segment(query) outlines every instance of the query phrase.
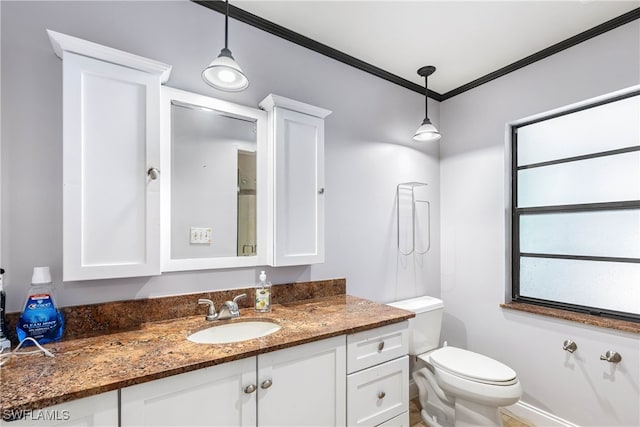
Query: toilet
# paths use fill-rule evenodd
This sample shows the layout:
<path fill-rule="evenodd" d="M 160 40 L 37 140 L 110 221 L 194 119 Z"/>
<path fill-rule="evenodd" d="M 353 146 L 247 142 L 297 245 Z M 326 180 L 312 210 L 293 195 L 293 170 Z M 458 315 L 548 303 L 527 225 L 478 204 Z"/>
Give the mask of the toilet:
<path fill-rule="evenodd" d="M 414 312 L 416 316 L 409 320 L 409 353 L 412 357 L 412 376 L 418 389 L 422 419 L 429 427 L 496 426 L 503 426 L 499 411 L 500 407 L 516 404 L 522 395 L 521 385 L 514 370 L 503 364 L 486 356 L 466 350 L 450 346 L 439 347 L 440 333 L 444 305 L 441 300 L 426 296 L 394 302 L 388 305 Z"/>

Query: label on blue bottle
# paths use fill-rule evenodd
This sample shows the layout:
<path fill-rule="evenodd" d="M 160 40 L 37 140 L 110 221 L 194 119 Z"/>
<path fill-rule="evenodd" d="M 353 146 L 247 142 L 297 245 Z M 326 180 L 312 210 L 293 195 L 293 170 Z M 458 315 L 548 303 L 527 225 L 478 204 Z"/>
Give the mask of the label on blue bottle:
<path fill-rule="evenodd" d="M 60 339 L 63 331 L 63 319 L 61 314 L 54 305 L 50 294 L 35 294 L 28 297 L 23 314 L 19 320 L 17 330 L 19 340 L 22 340 L 27 337 L 32 337 L 42 344 Z"/>

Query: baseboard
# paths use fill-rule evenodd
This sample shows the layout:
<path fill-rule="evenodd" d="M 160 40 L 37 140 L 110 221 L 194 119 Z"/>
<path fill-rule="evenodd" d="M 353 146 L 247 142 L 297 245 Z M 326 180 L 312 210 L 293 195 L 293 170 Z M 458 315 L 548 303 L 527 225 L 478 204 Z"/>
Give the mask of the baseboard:
<path fill-rule="evenodd" d="M 510 412 L 518 418 L 527 422 L 537 427 L 579 427 L 579 426 L 524 402 L 521 401 L 505 408 L 503 408 Z"/>

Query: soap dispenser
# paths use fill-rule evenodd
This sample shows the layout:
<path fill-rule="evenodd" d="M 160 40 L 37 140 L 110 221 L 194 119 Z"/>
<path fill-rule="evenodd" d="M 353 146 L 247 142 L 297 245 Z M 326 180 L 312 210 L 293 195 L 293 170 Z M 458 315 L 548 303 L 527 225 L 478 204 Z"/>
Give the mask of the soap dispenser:
<path fill-rule="evenodd" d="M 267 281 L 265 271 L 261 271 L 259 277 L 259 282 L 255 290 L 255 312 L 271 312 L 271 283 Z"/>

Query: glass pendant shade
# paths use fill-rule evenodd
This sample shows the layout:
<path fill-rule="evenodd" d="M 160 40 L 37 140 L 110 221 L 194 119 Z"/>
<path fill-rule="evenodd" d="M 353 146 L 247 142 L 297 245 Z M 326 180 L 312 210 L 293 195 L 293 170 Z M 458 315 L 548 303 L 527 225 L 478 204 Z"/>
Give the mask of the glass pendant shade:
<path fill-rule="evenodd" d="M 225 0 L 225 42 L 224 46 L 217 58 L 212 61 L 202 72 L 202 77 L 205 82 L 211 86 L 217 89 L 230 92 L 242 91 L 248 87 L 249 83 L 248 79 L 234 59 L 231 52 L 228 48 L 228 30 L 229 8 L 228 0 Z"/>
<path fill-rule="evenodd" d="M 436 141 L 440 139 L 441 135 L 435 126 L 431 122 L 428 117 L 424 119 L 421 125 L 416 131 L 413 137 L 413 140 L 419 142 Z"/>
<path fill-rule="evenodd" d="M 205 82 L 215 88 L 226 91 L 241 91 L 247 88 L 249 84 L 248 79 L 234 59 L 229 49 L 223 48 L 219 56 L 210 63 L 208 67 L 203 70 L 202 75 Z"/>
<path fill-rule="evenodd" d="M 431 122 L 428 116 L 428 91 L 427 78 L 435 72 L 436 68 L 433 66 L 425 66 L 420 68 L 417 72 L 420 76 L 425 77 L 425 118 L 418 129 L 416 131 L 413 137 L 413 141 L 419 142 L 438 141 L 441 137 L 441 135 L 435 126 Z"/>

